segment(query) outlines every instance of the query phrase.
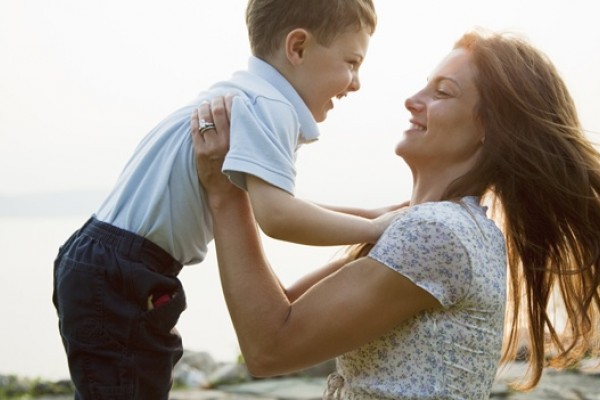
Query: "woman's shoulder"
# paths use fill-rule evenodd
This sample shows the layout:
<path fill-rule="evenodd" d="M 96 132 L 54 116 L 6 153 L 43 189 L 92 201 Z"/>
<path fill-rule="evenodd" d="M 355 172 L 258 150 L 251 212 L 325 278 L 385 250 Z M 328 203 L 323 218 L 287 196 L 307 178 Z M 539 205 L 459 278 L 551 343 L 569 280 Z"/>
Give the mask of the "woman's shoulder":
<path fill-rule="evenodd" d="M 397 245 L 400 243 L 415 242 L 421 242 L 426 239 L 432 243 L 442 241 L 440 240 L 454 241 L 460 237 L 458 233 L 464 230 L 462 227 L 467 225 L 466 218 L 460 204 L 448 201 L 433 202 L 423 203 L 410 207 L 396 218 L 379 240 L 379 244 L 390 243 Z"/>
<path fill-rule="evenodd" d="M 482 236 L 500 237 L 501 233 L 494 222 L 486 216 L 487 208 L 479 204 L 476 198 L 467 197 L 457 201 L 440 201 L 423 203 L 410 207 L 396 219 L 390 228 L 402 231 L 420 231 L 424 230 L 438 234 L 454 236 L 460 238 L 484 235 Z"/>
<path fill-rule="evenodd" d="M 406 212 L 402 214 L 402 217 L 408 221 L 417 221 L 424 222 L 439 223 L 442 225 L 447 225 L 452 221 L 464 219 L 467 214 L 465 216 L 465 207 L 458 202 L 450 201 L 437 201 L 435 202 L 428 202 L 409 207 Z"/>

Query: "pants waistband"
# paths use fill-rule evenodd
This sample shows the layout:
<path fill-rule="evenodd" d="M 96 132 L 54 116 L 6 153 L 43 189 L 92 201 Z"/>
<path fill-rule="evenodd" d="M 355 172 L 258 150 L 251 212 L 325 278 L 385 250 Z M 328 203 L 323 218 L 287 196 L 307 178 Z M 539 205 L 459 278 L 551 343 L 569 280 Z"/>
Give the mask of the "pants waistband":
<path fill-rule="evenodd" d="M 84 224 L 79 233 L 92 237 L 101 242 L 115 247 L 119 253 L 137 259 L 145 264 L 150 268 L 161 274 L 175 276 L 181 271 L 182 265 L 161 247 L 149 240 L 132 232 L 127 231 L 107 223 L 98 220 L 93 216 Z"/>

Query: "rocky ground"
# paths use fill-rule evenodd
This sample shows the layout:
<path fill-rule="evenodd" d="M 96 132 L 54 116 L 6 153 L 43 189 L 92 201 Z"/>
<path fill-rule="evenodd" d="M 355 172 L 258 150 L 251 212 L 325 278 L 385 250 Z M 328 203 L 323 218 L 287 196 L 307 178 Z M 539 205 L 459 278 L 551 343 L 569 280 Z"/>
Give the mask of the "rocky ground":
<path fill-rule="evenodd" d="M 329 362 L 293 375 L 271 379 L 251 379 L 242 363 L 217 363 L 207 353 L 187 352 L 175 370 L 176 385 L 170 396 L 170 400 L 320 400 L 324 389 L 326 377 L 334 367 L 334 362 Z M 525 400 L 600 400 L 600 369 L 597 368 L 598 360 L 591 361 L 575 370 L 560 371 L 546 370 L 536 390 L 526 393 L 512 391 L 507 383 L 524 373 L 524 365 L 516 363 L 501 371 L 492 390 L 491 399 Z M 27 399 L 60 400 L 72 399 L 70 382 L 43 382 L 12 377 L 0 376 L 0 400 L 9 399 Z"/>
<path fill-rule="evenodd" d="M 277 379 L 260 380 L 228 385 L 224 385 L 214 389 L 201 390 L 197 389 L 174 390 L 170 400 L 320 400 L 324 389 L 326 377 L 285 377 Z M 535 390 L 527 393 L 515 392 L 509 388 L 508 382 L 523 372 L 524 366 L 516 363 L 501 374 L 494 385 L 490 399 L 527 400 L 600 400 L 600 372 L 594 372 L 579 370 L 573 370 L 557 372 L 549 370 L 545 372 L 541 381 Z"/>

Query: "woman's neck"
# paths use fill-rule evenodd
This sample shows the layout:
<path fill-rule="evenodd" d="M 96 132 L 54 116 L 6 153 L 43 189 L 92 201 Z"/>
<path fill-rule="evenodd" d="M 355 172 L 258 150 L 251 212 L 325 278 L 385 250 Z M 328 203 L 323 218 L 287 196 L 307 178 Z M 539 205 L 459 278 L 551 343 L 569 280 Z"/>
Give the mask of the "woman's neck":
<path fill-rule="evenodd" d="M 414 205 L 429 202 L 441 201 L 451 183 L 463 175 L 462 171 L 459 173 L 450 170 L 442 171 L 417 171 L 413 170 L 413 188 L 410 205 Z"/>
<path fill-rule="evenodd" d="M 423 160 L 421 162 L 405 160 L 410 167 L 413 177 L 413 190 L 411 198 L 411 205 L 421 204 L 427 202 L 441 201 L 451 184 L 474 168 L 476 164 L 478 153 L 474 153 L 472 157 L 450 165 L 447 163 L 438 163 L 434 160 Z"/>

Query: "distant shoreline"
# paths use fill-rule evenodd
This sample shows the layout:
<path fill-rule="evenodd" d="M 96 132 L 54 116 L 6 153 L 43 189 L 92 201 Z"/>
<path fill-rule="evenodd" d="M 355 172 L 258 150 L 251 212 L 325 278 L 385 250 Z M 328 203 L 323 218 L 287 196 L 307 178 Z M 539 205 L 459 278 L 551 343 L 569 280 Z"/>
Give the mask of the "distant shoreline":
<path fill-rule="evenodd" d="M 107 192 L 98 190 L 83 190 L 79 191 L 70 191 L 50 193 L 38 193 L 10 196 L 4 195 L 0 195 L 0 217 L 22 217 L 26 218 L 47 217 L 61 217 L 90 215 L 97 209 Z"/>

